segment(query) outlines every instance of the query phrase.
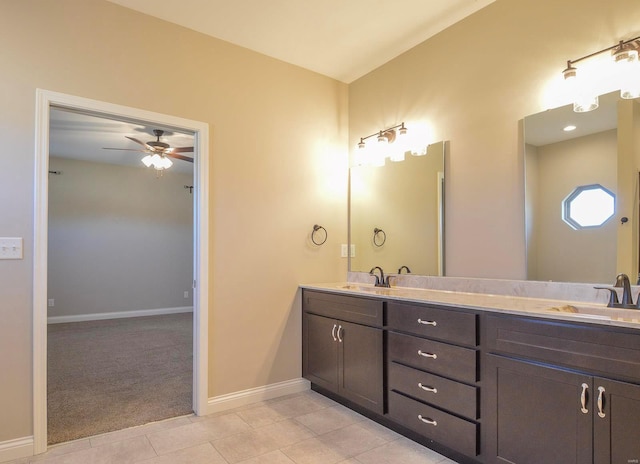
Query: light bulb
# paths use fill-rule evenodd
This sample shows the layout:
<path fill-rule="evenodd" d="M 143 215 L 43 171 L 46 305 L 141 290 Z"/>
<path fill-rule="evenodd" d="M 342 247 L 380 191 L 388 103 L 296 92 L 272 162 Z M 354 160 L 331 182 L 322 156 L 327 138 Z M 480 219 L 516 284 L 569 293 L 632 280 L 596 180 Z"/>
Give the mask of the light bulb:
<path fill-rule="evenodd" d="M 151 155 L 147 155 L 141 159 L 142 163 L 147 167 L 150 167 L 152 163 L 152 157 Z"/>

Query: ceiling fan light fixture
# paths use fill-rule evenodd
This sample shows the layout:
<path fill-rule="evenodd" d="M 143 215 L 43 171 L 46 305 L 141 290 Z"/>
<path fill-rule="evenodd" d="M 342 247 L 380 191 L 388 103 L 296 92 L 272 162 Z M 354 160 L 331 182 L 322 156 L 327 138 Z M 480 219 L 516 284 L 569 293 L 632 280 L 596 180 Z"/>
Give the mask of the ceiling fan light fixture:
<path fill-rule="evenodd" d="M 150 155 L 146 155 L 146 156 L 142 158 L 141 162 L 147 167 L 150 167 L 152 164 L 152 156 Z"/>

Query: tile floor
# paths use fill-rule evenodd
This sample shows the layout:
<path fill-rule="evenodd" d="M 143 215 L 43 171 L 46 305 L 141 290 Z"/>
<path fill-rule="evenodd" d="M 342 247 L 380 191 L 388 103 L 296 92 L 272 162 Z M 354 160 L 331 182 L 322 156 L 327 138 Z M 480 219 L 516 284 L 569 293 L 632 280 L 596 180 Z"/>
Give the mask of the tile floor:
<path fill-rule="evenodd" d="M 312 391 L 258 403 L 234 410 L 202 417 L 188 416 L 105 434 L 52 447 L 45 454 L 13 461 L 7 464 L 25 464 L 33 462 L 44 464 L 126 464 L 130 463 L 161 464 L 400 464 L 450 464 L 454 462 L 393 432 L 366 418 Z"/>

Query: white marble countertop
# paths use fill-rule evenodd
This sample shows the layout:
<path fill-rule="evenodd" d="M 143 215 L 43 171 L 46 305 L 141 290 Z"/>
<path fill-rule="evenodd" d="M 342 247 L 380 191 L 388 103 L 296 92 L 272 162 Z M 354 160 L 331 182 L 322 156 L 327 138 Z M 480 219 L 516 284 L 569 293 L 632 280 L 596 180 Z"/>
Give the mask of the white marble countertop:
<path fill-rule="evenodd" d="M 395 287 L 387 288 L 359 283 L 338 282 L 334 283 L 300 285 L 301 288 L 350 295 L 420 303 L 430 303 L 454 307 L 540 317 L 577 322 L 616 326 L 640 329 L 640 310 L 609 308 L 603 304 L 501 295 L 403 287 Z"/>

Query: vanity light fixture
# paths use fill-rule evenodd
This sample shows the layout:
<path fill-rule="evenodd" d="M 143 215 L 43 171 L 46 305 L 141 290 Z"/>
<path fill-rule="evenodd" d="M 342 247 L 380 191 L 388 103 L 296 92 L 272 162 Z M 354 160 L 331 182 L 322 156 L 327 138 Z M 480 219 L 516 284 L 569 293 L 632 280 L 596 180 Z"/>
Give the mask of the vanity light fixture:
<path fill-rule="evenodd" d="M 610 51 L 616 67 L 616 77 L 619 81 L 620 95 L 622 99 L 631 99 L 640 97 L 640 63 L 639 58 L 640 36 L 625 41 L 621 40 L 617 44 L 573 60 L 568 60 L 566 69 L 562 73 L 573 94 L 574 112 L 585 112 L 595 110 L 598 106 L 598 95 L 583 82 L 580 82 L 578 70 L 574 65 L 577 63 Z"/>
<path fill-rule="evenodd" d="M 426 150 L 414 150 L 410 145 L 407 129 L 404 122 L 402 123 L 379 131 L 361 138 L 357 146 L 356 159 L 356 164 L 362 165 L 379 166 L 384 166 L 387 158 L 391 161 L 396 162 L 404 161 L 406 152 L 411 152 L 412 155 L 419 156 L 426 154 Z M 373 138 L 375 136 L 375 140 L 368 143 L 366 141 Z"/>
<path fill-rule="evenodd" d="M 568 125 L 563 128 L 563 131 L 568 132 L 570 132 L 576 129 L 576 126 L 574 125 Z"/>

